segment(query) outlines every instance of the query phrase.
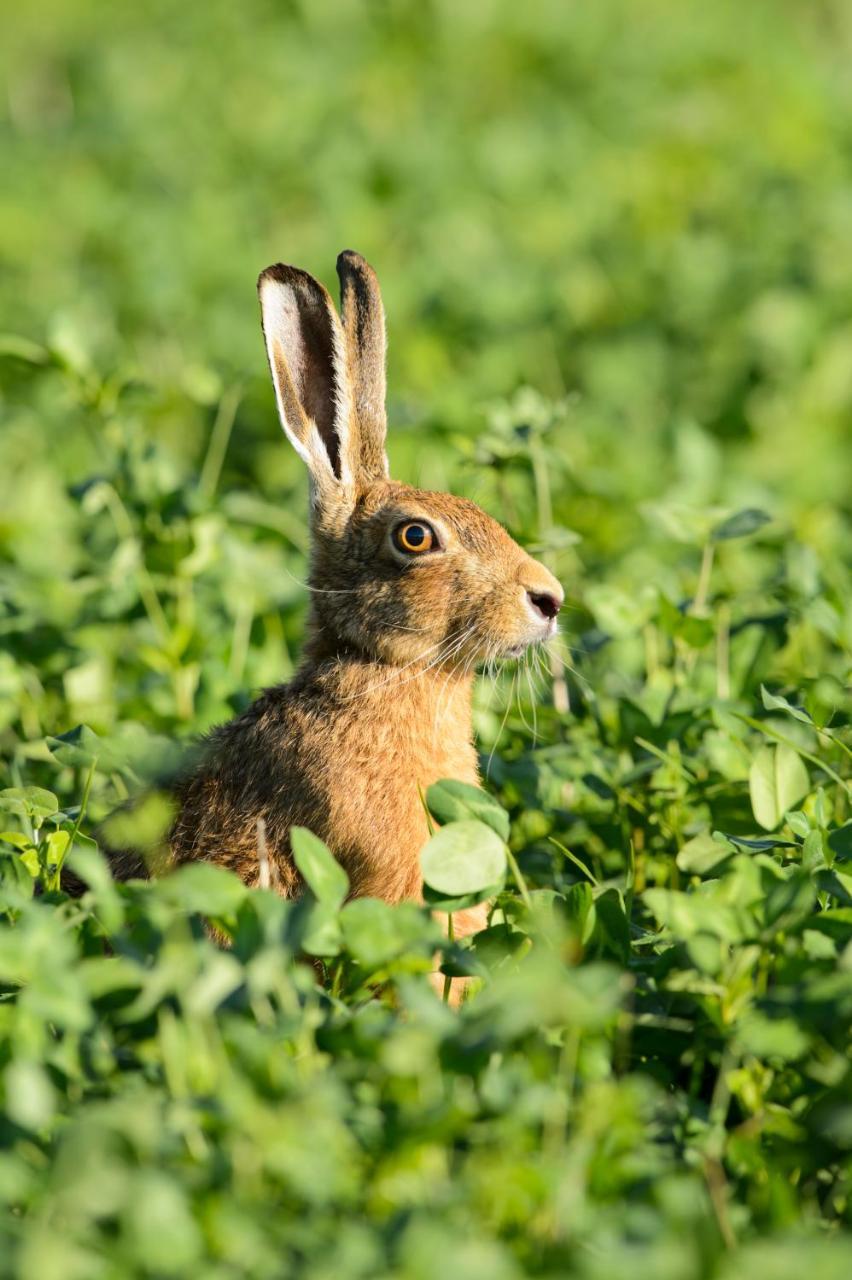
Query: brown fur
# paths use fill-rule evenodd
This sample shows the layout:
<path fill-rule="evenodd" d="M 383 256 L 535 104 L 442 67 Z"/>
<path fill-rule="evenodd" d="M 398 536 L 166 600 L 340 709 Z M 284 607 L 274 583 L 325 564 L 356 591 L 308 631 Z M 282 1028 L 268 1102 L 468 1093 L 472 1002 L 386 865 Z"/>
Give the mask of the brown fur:
<path fill-rule="evenodd" d="M 526 554 L 496 521 L 466 499 L 416 489 L 386 479 L 384 393 L 384 320 L 376 275 L 351 251 L 340 257 L 342 324 L 325 289 L 304 272 L 279 265 L 263 273 L 259 283 L 267 347 L 282 425 L 310 469 L 313 548 L 310 573 L 312 597 L 309 636 L 301 669 L 289 685 L 268 689 L 244 714 L 210 734 L 195 768 L 179 788 L 180 811 L 171 833 L 171 856 L 176 863 L 201 858 L 232 868 L 250 885 L 259 881 L 259 822 L 283 894 L 298 894 L 301 884 L 289 850 L 290 827 L 302 824 L 324 839 L 350 875 L 352 892 L 393 902 L 421 896 L 420 852 L 428 833 L 421 795 L 430 784 L 446 776 L 477 784 L 477 763 L 471 728 L 471 674 L 476 663 L 544 641 L 556 626 L 532 607 L 527 593 L 545 594 L 561 604 L 562 590 L 549 571 Z M 408 519 L 428 521 L 438 535 L 439 549 L 408 557 L 394 545 L 393 531 Z M 460 933 L 481 926 L 482 910 L 470 913 Z M 139 865 L 116 859 L 117 873 L 133 874 Z"/>

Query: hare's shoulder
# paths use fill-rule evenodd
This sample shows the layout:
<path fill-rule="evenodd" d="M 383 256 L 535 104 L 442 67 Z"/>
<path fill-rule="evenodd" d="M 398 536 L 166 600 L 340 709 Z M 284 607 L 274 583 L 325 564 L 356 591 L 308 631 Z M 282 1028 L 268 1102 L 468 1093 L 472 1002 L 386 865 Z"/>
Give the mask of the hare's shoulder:
<path fill-rule="evenodd" d="M 225 750 L 244 750 L 253 740 L 273 737 L 277 739 L 298 725 L 303 725 L 327 714 L 321 690 L 312 683 L 298 678 L 292 682 L 265 688 L 246 709 L 233 719 L 214 728 L 207 736 L 202 746 L 202 755 L 215 756 Z"/>

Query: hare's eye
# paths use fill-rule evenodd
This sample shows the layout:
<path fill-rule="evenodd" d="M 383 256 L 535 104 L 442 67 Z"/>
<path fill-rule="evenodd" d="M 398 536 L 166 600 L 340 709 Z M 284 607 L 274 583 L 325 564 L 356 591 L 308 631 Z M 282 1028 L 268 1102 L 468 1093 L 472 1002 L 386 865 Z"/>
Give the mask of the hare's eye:
<path fill-rule="evenodd" d="M 398 549 L 410 554 L 418 554 L 427 552 L 433 548 L 436 542 L 434 532 L 430 526 L 422 522 L 413 521 L 402 524 L 394 531 L 394 542 Z"/>

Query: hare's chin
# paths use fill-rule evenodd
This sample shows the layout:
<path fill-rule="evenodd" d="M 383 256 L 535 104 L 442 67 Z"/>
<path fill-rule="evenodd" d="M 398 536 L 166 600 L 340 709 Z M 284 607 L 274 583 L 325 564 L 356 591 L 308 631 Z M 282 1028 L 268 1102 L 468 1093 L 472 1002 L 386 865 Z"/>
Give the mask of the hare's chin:
<path fill-rule="evenodd" d="M 535 644 L 542 643 L 545 637 L 534 636 L 507 647 L 503 651 L 503 657 L 507 658 L 516 659 L 522 657 L 527 650 Z"/>

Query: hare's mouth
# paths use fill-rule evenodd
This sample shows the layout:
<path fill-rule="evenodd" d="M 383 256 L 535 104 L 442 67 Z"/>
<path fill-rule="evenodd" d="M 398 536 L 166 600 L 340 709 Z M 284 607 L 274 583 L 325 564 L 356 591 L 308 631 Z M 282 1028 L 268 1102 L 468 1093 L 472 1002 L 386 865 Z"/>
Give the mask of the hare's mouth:
<path fill-rule="evenodd" d="M 557 628 L 555 619 L 550 619 L 544 626 L 539 628 L 535 633 L 529 634 L 522 639 L 507 646 L 502 651 L 504 657 L 515 659 L 522 657 L 531 647 L 546 644 L 556 634 Z"/>
<path fill-rule="evenodd" d="M 532 646 L 544 643 L 548 637 L 546 636 L 533 636 L 507 647 L 503 650 L 504 657 L 515 659 L 522 657 Z"/>

